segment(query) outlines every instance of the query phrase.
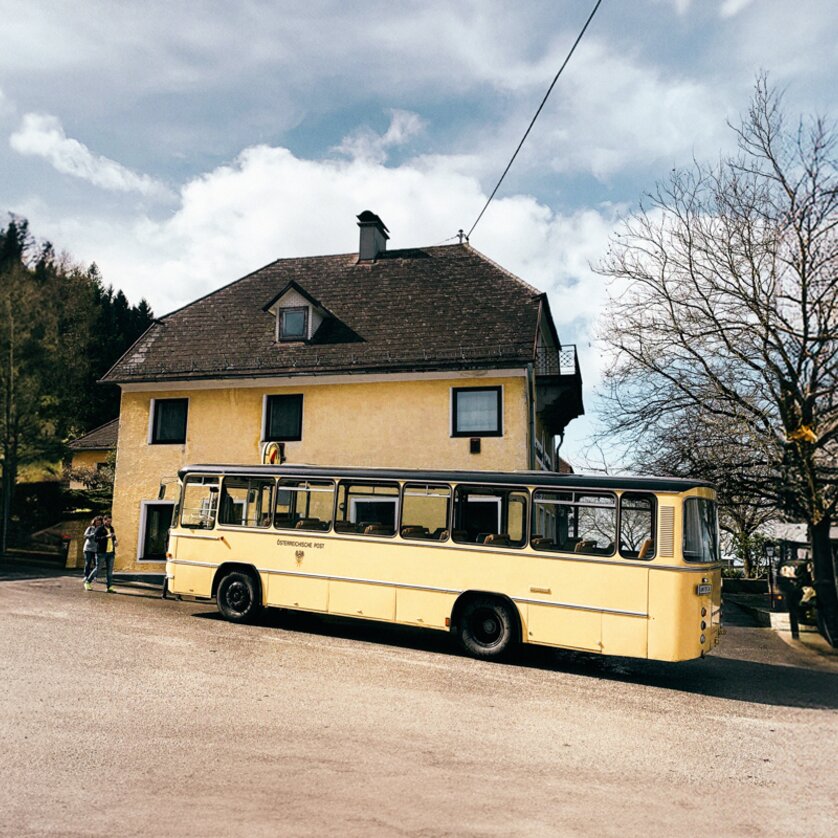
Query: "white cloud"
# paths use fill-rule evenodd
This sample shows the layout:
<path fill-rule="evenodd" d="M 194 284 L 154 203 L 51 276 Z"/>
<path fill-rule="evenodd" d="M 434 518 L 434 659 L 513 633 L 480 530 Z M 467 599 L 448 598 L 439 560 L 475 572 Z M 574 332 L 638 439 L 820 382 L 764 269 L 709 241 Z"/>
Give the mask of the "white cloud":
<path fill-rule="evenodd" d="M 565 80 L 565 87 L 556 97 L 550 117 L 534 136 L 541 159 L 548 158 L 557 171 L 588 171 L 603 180 L 633 165 L 648 165 L 659 161 L 687 163 L 692 155 L 715 154 L 729 140 L 725 119 L 733 110 L 727 91 L 705 81 L 698 81 L 689 76 L 664 72 L 660 67 L 645 64 L 635 57 L 615 53 L 606 42 L 592 40 L 576 55 L 577 65 Z"/>
<path fill-rule="evenodd" d="M 67 137 L 58 117 L 46 114 L 28 113 L 23 116 L 20 128 L 10 136 L 10 147 L 19 154 L 44 158 L 59 172 L 77 177 L 101 188 L 121 192 L 136 192 L 149 197 L 167 195 L 168 191 L 164 185 L 149 176 L 133 172 L 115 161 L 95 154 L 80 141 Z"/>
<path fill-rule="evenodd" d="M 5 94 L 1 87 L 0 89 L 0 117 L 2 117 L 13 113 L 15 109 L 14 104 Z"/>
<path fill-rule="evenodd" d="M 386 161 L 388 149 L 405 144 L 425 130 L 425 123 L 418 114 L 403 110 L 390 109 L 391 121 L 387 130 L 382 136 L 368 127 L 362 127 L 346 137 L 342 141 L 334 150 L 355 159 L 359 159 L 382 163 Z"/>
<path fill-rule="evenodd" d="M 380 214 L 391 231 L 391 248 L 433 245 L 454 236 L 459 227 L 468 227 L 487 197 L 461 157 L 417 158 L 393 167 L 367 158 L 306 160 L 284 148 L 261 145 L 245 149 L 236 160 L 190 181 L 181 190 L 177 212 L 161 220 L 138 215 L 128 220 L 50 219 L 47 207 L 35 205 L 20 208 L 29 215 L 33 229 L 62 245 L 68 244 L 82 261 L 98 261 L 106 280 L 122 287 L 133 301 L 145 295 L 159 314 L 176 307 L 279 257 L 355 251 L 358 233 L 354 215 L 367 208 Z M 556 321 L 567 325 L 593 318 L 600 298 L 599 281 L 587 267 L 603 251 L 615 214 L 614 208 L 590 209 L 561 216 L 532 197 L 519 195 L 495 200 L 472 238 L 474 246 L 536 286 L 551 293 Z"/>
<path fill-rule="evenodd" d="M 723 18 L 729 18 L 737 15 L 747 7 L 752 4 L 753 0 L 724 0 L 720 9 L 720 16 Z"/>

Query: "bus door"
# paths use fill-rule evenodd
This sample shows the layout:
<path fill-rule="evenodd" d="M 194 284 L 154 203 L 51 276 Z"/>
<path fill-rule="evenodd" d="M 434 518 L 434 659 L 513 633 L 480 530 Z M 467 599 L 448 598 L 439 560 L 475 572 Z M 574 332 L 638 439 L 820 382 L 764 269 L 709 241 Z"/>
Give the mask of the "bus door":
<path fill-rule="evenodd" d="M 179 512 L 180 520 L 174 522 L 175 527 L 179 525 L 178 536 L 172 539 L 171 549 L 174 559 L 174 579 L 169 587 L 174 592 L 184 594 L 201 594 L 210 590 L 215 566 L 223 561 L 217 548 L 220 543 L 220 536 L 215 530 L 219 499 L 219 480 L 218 476 L 189 475 L 184 479 Z"/>

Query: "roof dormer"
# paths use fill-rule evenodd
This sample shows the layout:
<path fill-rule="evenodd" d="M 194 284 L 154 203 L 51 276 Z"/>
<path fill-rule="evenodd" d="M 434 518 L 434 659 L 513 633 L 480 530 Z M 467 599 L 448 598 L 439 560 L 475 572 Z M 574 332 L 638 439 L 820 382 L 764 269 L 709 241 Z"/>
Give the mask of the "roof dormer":
<path fill-rule="evenodd" d="M 264 306 L 263 310 L 273 314 L 276 320 L 276 341 L 281 342 L 307 342 L 314 336 L 324 319 L 329 316 L 329 312 L 300 286 L 292 281 L 272 300 Z"/>

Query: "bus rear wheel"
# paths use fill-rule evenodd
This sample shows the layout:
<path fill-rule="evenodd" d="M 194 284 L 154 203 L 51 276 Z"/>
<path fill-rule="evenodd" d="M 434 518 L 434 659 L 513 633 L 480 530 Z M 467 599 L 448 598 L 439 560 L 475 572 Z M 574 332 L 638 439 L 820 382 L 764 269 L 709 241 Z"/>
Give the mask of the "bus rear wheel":
<path fill-rule="evenodd" d="M 515 644 L 517 624 L 516 617 L 511 607 L 501 600 L 488 597 L 471 597 L 463 606 L 458 619 L 458 638 L 463 649 L 471 656 L 483 659 L 497 659 L 506 655 Z"/>
<path fill-rule="evenodd" d="M 219 611 L 225 619 L 234 622 L 247 622 L 253 620 L 257 615 L 261 607 L 259 600 L 257 584 L 251 575 L 238 571 L 234 571 L 225 575 L 219 583 L 216 594 L 216 601 Z"/>

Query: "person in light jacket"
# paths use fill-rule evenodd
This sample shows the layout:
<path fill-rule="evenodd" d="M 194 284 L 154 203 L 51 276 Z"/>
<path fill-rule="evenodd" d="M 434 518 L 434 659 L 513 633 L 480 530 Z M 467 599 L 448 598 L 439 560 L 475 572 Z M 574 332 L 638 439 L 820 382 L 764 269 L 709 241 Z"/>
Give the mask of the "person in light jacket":
<path fill-rule="evenodd" d="M 103 516 L 97 516 L 92 519 L 90 524 L 84 532 L 84 543 L 83 547 L 84 557 L 84 588 L 88 591 L 92 590 L 92 581 L 95 576 L 93 572 L 96 567 L 97 543 L 95 537 L 95 533 L 98 527 L 102 525 L 103 521 Z"/>

